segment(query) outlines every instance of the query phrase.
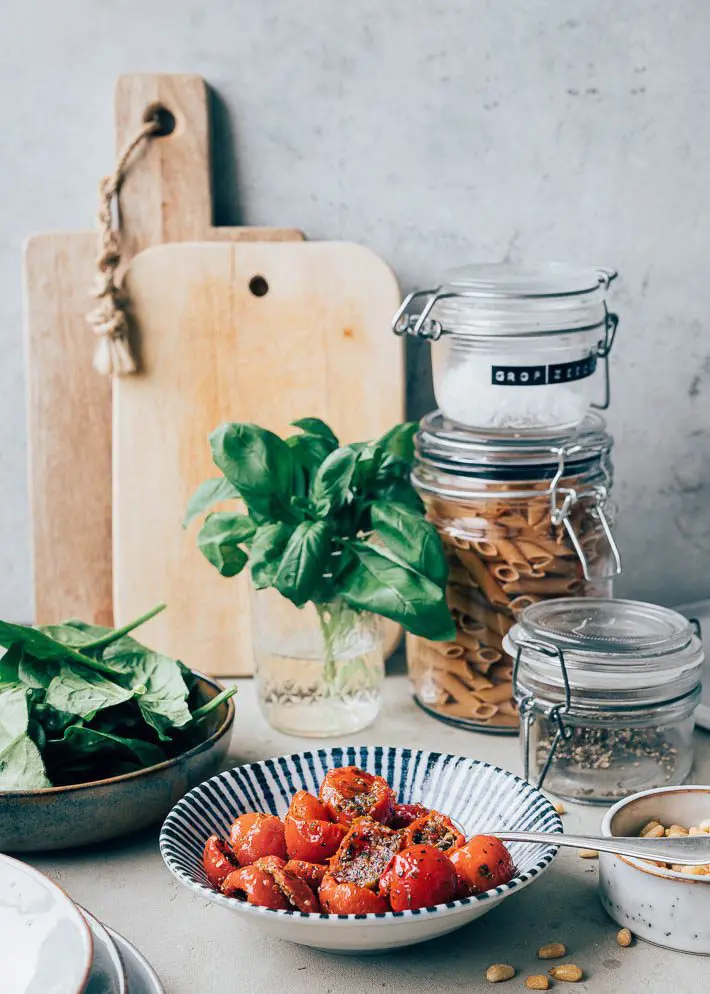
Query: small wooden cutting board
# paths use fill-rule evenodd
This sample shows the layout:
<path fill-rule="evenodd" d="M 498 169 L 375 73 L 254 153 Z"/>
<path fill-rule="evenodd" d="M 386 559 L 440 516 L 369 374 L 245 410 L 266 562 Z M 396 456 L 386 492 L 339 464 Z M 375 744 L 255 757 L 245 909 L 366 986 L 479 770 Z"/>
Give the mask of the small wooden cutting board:
<path fill-rule="evenodd" d="M 151 248 L 133 259 L 126 281 L 140 338 L 141 374 L 116 381 L 114 401 L 114 603 L 116 624 L 121 624 L 162 600 L 169 608 L 143 628 L 145 640 L 160 651 L 179 656 L 187 665 L 210 673 L 239 674 L 252 671 L 247 578 L 223 579 L 196 549 L 197 523 L 186 532 L 180 527 L 189 496 L 202 480 L 220 475 L 212 463 L 207 435 L 223 421 L 252 421 L 282 434 L 290 432 L 289 421 L 312 415 L 327 421 L 344 442 L 375 437 L 403 419 L 404 400 L 403 342 L 391 334 L 389 323 L 401 299 L 396 280 L 388 266 L 370 250 L 350 243 L 305 243 L 175 244 Z"/>

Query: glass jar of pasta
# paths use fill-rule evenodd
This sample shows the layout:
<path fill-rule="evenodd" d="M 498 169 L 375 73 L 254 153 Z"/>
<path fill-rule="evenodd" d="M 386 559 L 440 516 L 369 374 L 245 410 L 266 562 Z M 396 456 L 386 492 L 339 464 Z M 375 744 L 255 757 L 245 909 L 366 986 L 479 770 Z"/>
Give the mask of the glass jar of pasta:
<path fill-rule="evenodd" d="M 408 667 L 416 701 L 426 710 L 451 723 L 484 731 L 515 733 L 520 723 L 513 691 L 513 665 L 502 641 L 524 608 L 539 601 L 570 596 L 612 596 L 612 578 L 622 570 L 611 528 L 613 508 L 608 499 L 612 482 L 611 440 L 602 417 L 590 413 L 576 430 L 562 434 L 503 438 L 474 432 L 434 412 L 422 420 L 418 434 L 412 480 L 445 547 L 449 562 L 447 599 L 458 630 L 454 642 L 439 643 L 408 635 Z"/>

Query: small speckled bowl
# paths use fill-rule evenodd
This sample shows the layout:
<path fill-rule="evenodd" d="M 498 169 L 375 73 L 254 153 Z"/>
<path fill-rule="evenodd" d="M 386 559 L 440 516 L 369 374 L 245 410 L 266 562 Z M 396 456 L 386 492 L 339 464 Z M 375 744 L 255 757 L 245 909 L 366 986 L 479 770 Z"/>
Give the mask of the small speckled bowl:
<path fill-rule="evenodd" d="M 24 791 L 0 791 L 0 851 L 18 853 L 61 849 L 105 841 L 144 828 L 161 820 L 179 799 L 192 787 L 219 769 L 227 754 L 230 730 L 234 719 L 234 704 L 230 698 L 202 721 L 204 738 L 179 756 L 148 768 L 111 778 L 74 785 Z M 201 698 L 206 702 L 222 690 L 219 684 L 198 673 Z"/>
<path fill-rule="evenodd" d="M 628 927 L 635 935 L 654 944 L 689 953 L 710 955 L 710 876 L 695 876 L 663 869 L 642 860 L 601 853 L 600 857 L 599 884 L 601 902 L 611 917 L 622 926 Z M 690 826 L 710 817 L 710 785 L 659 788 L 637 793 L 619 802 L 608 811 L 602 822 L 602 835 L 608 837 L 637 835 L 650 820 L 655 819 L 667 826 L 674 824 Z"/>

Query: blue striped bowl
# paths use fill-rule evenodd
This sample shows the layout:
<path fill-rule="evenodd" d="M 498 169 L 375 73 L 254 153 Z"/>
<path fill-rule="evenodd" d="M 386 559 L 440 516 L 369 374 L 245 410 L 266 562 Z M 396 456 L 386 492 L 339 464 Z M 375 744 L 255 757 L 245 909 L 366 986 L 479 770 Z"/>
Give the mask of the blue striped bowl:
<path fill-rule="evenodd" d="M 261 811 L 284 816 L 292 795 L 301 788 L 315 794 L 328 769 L 352 764 L 386 778 L 393 787 L 400 803 L 418 802 L 449 815 L 469 837 L 473 834 L 506 830 L 562 832 L 562 822 L 549 802 L 535 787 L 505 770 L 465 757 L 394 747 L 353 746 L 341 748 L 325 748 L 238 767 L 215 776 L 189 792 L 170 812 L 160 834 L 160 850 L 165 863 L 178 880 L 204 898 L 233 911 L 277 937 L 321 949 L 344 953 L 376 952 L 432 939 L 469 923 L 533 881 L 548 867 L 558 852 L 555 846 L 513 844 L 509 845 L 519 873 L 510 882 L 479 895 L 425 909 L 365 915 L 315 915 L 255 907 L 215 892 L 208 884 L 201 862 L 203 843 L 212 832 L 227 838 L 232 820 L 246 812 Z"/>

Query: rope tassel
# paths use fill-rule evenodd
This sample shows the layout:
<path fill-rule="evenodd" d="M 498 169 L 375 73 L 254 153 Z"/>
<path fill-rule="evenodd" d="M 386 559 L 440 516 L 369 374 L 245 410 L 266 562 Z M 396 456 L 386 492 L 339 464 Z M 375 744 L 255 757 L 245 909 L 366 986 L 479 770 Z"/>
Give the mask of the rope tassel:
<path fill-rule="evenodd" d="M 136 372 L 137 367 L 129 345 L 129 322 L 126 310 L 126 301 L 117 280 L 117 273 L 121 260 L 119 232 L 114 229 L 112 221 L 112 203 L 119 193 L 121 185 L 126 175 L 129 161 L 139 145 L 161 129 L 158 119 L 153 119 L 145 123 L 121 153 L 114 173 L 101 181 L 99 189 L 100 203 L 97 217 L 99 229 L 99 249 L 96 262 L 97 274 L 92 294 L 98 303 L 85 317 L 97 337 L 93 365 L 100 374 L 108 376 L 123 376 Z"/>

